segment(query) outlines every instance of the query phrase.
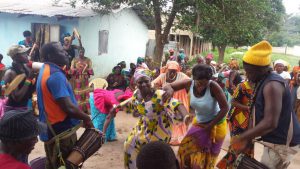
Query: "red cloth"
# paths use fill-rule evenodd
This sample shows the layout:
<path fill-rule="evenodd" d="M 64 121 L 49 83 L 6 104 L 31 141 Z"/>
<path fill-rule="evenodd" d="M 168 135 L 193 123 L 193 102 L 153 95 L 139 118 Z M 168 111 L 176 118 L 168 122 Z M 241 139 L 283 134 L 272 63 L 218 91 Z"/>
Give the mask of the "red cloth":
<path fill-rule="evenodd" d="M 4 70 L 5 69 L 5 65 L 1 63 L 0 64 L 0 70 Z"/>
<path fill-rule="evenodd" d="M 11 156 L 7 154 L 0 154 L 0 166 L 1 166 L 0 168 L 7 169 L 30 169 L 32 168 L 28 166 L 28 165 L 18 161 L 14 158 Z"/>

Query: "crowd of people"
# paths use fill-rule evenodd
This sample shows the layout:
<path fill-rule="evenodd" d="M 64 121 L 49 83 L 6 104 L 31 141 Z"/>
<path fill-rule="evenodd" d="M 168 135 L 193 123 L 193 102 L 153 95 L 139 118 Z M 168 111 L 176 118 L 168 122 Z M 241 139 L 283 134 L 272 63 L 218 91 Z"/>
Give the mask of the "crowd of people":
<path fill-rule="evenodd" d="M 51 42 L 39 47 L 33 42 L 29 31 L 24 31 L 25 40 L 9 48 L 8 53 L 12 60 L 12 66 L 6 69 L 4 65 L 0 65 L 0 69 L 5 71 L 1 81 L 2 91 L 6 90 L 19 75 L 25 75 L 25 79 L 11 92 L 7 95 L 2 94 L 0 124 L 0 166 L 6 168 L 29 169 L 28 156 L 39 139 L 44 142 L 47 169 L 56 169 L 61 167 L 74 168 L 78 167 L 67 159 L 77 141 L 76 131 L 82 126 L 86 128 L 96 128 L 103 132 L 106 144 L 117 139 L 114 119 L 119 111 L 130 113 L 137 118 L 137 122 L 124 143 L 124 168 L 131 169 L 212 169 L 216 167 L 220 169 L 229 169 L 233 168 L 241 154 L 254 159 L 254 142 L 259 142 L 264 145 L 264 149 L 261 163 L 271 169 L 283 169 L 288 167 L 293 157 L 300 149 L 300 75 L 300 63 L 289 73 L 289 64 L 282 60 L 277 60 L 272 64 L 271 59 L 272 47 L 267 41 L 263 41 L 249 48 L 242 58 L 245 75 L 241 72 L 238 60 L 233 58 L 228 64 L 216 64 L 213 54 L 209 54 L 205 57 L 198 57 L 197 62 L 191 70 L 187 64 L 188 57 L 184 55 L 184 50 L 180 50 L 176 56 L 173 48 L 161 68 L 150 70 L 143 57 L 139 57 L 136 63 L 130 63 L 130 69 L 126 70 L 126 62 L 122 61 L 112 68 L 112 72 L 105 78 L 108 83 L 107 88 L 99 88 L 94 84 L 89 84 L 90 78 L 94 74 L 91 60 L 85 56 L 85 51 L 78 36 L 79 46 L 72 45 L 75 35 L 65 37 L 63 44 L 56 42 Z M 218 161 L 219 155 L 229 127 L 231 141 L 226 155 Z M 37 96 L 38 113 L 33 112 L 33 95 Z M 38 71 L 33 68 L 33 61 L 44 62 Z M 170 145 L 180 147 L 175 154 Z"/>

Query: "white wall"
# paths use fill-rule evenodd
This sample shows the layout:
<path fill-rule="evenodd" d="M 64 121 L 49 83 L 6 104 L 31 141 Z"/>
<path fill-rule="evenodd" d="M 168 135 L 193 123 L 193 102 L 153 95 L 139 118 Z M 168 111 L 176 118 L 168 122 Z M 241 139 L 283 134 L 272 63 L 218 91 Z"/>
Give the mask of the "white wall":
<path fill-rule="evenodd" d="M 273 47 L 272 49 L 274 53 L 280 53 L 284 54 L 286 50 L 286 53 L 292 55 L 296 56 L 300 56 L 300 46 L 295 46 L 293 47 L 286 47 L 288 48 L 282 47 Z"/>
<path fill-rule="evenodd" d="M 31 23 L 40 23 L 59 24 L 61 29 L 60 35 L 67 32 L 72 33 L 73 29 L 73 27 L 77 27 L 78 21 L 77 19 L 66 19 L 58 21 L 55 17 L 50 17 L 32 16 L 16 17 L 19 15 L 15 14 L 0 13 L 0 52 L 4 57 L 3 62 L 6 66 L 10 66 L 12 61 L 10 57 L 6 55 L 9 47 L 14 44 L 18 44 L 19 40 L 24 40 L 23 33 L 23 31 L 27 30 L 31 30 Z"/>
<path fill-rule="evenodd" d="M 148 40 L 148 29 L 136 14 L 130 9 L 125 9 L 115 14 L 100 16 L 100 15 L 92 17 L 82 18 L 79 19 L 79 30 L 82 40 L 83 45 L 85 48 L 86 56 L 92 59 L 94 72 L 96 77 L 104 77 L 108 75 L 111 71 L 114 66 L 121 61 L 125 60 L 127 65 L 126 69 L 128 69 L 131 62 L 136 63 L 137 57 L 145 55 L 146 48 L 146 44 Z M 108 53 L 106 54 L 98 55 L 98 45 L 99 31 L 102 30 L 109 30 L 108 45 Z"/>

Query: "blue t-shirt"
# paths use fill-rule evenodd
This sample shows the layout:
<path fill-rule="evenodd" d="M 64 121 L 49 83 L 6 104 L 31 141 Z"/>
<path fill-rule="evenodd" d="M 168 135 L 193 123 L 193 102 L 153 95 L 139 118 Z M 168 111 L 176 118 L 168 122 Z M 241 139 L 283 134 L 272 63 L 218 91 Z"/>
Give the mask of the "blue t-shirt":
<path fill-rule="evenodd" d="M 27 44 L 25 40 L 21 40 L 23 41 L 19 41 L 19 43 L 17 44 L 25 46 L 26 47 L 33 47 L 33 42 L 31 42 Z"/>
<path fill-rule="evenodd" d="M 56 65 L 51 63 L 47 63 L 50 67 L 50 76 L 47 80 L 46 84 L 49 91 L 51 93 L 55 100 L 66 97 L 70 98 L 73 104 L 77 105 L 77 102 L 74 95 L 72 88 L 65 75 L 62 69 Z M 37 82 L 37 97 L 39 112 L 39 117 L 40 121 L 46 123 L 46 119 L 44 103 L 42 89 L 41 85 L 42 85 L 41 81 L 45 67 L 43 66 L 40 71 L 39 76 Z M 79 124 L 79 120 L 70 118 L 71 117 L 66 117 L 64 121 L 53 124 L 52 127 L 54 130 L 56 134 L 58 134 L 75 126 L 75 125 Z M 52 136 L 53 138 L 52 134 L 49 129 L 48 132 L 40 135 L 41 140 L 44 141 L 48 141 Z"/>

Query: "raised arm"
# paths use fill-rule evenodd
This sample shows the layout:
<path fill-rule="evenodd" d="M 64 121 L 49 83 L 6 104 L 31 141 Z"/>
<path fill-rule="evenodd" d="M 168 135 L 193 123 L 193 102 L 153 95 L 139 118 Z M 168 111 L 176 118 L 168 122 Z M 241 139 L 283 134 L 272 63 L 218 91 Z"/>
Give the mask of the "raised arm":
<path fill-rule="evenodd" d="M 165 92 L 162 97 L 162 98 L 164 102 L 166 101 L 173 96 L 174 91 L 178 91 L 179 90 L 184 89 L 188 86 L 191 86 L 192 80 L 190 79 L 186 79 L 184 80 L 183 80 L 171 83 L 172 84 L 168 84 L 163 87 L 163 89 Z"/>
<path fill-rule="evenodd" d="M 12 92 L 10 95 L 15 102 L 17 102 L 21 101 L 26 94 L 30 87 L 30 84 L 26 85 L 24 82 L 24 84 L 21 88 L 17 88 L 13 91 Z M 10 84 L 17 75 L 16 74 L 16 73 L 11 70 L 7 70 L 3 78 L 1 79 L 3 80 L 5 84 Z M 35 74 L 31 71 L 30 75 L 26 78 L 30 79 L 33 79 L 34 75 Z"/>

